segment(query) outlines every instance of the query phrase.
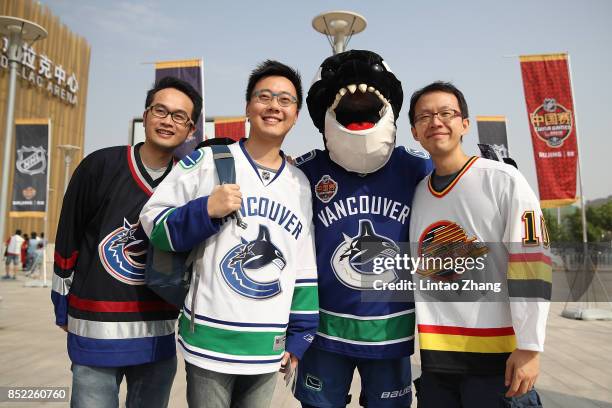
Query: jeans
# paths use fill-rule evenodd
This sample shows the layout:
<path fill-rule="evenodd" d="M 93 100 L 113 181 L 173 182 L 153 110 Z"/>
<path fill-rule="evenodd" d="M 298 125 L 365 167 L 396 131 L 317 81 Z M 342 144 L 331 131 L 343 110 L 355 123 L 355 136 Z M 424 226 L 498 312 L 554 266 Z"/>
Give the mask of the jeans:
<path fill-rule="evenodd" d="M 269 408 L 271 403 L 277 378 L 277 372 L 257 375 L 241 375 L 220 373 L 204 369 L 185 361 L 187 382 L 187 399 L 189 408 Z"/>
<path fill-rule="evenodd" d="M 416 395 L 418 403 L 418 408 L 542 408 L 541 402 L 536 391 L 532 389 L 522 396 L 509 398 L 505 397 L 507 388 L 504 384 L 504 375 L 487 375 L 447 374 L 441 373 L 423 372 L 420 378 L 415 381 Z"/>
<path fill-rule="evenodd" d="M 119 396 L 120 384 L 125 376 L 127 383 L 127 395 L 125 404 L 126 408 L 150 407 L 154 408 L 158 407 L 163 408 L 168 406 L 171 389 L 177 366 L 177 360 L 175 356 L 171 358 L 151 363 L 121 367 L 95 367 L 72 364 L 73 381 L 72 385 L 71 408 L 114 408 L 119 406 Z"/>

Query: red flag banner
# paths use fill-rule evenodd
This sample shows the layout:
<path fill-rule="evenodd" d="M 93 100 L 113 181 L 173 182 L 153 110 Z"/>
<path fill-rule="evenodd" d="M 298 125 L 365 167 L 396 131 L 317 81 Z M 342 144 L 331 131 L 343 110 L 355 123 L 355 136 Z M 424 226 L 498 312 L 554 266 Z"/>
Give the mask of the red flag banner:
<path fill-rule="evenodd" d="M 215 130 L 215 137 L 220 138 L 224 137 L 232 139 L 238 141 L 246 136 L 245 123 L 246 117 L 242 116 L 243 117 L 234 117 L 226 118 L 218 117 L 214 118 Z"/>
<path fill-rule="evenodd" d="M 573 98 L 572 96 L 567 54 L 546 54 L 536 55 L 520 56 L 521 69 L 537 173 L 540 198 L 542 207 L 558 207 L 568 205 L 576 201 L 576 173 L 578 156 Z"/>

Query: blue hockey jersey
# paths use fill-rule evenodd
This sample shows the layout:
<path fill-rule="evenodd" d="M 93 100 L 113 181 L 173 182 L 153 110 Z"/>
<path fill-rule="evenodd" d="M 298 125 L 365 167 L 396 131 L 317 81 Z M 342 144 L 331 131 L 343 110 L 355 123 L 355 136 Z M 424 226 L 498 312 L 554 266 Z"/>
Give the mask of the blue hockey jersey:
<path fill-rule="evenodd" d="M 314 150 L 296 159 L 296 164 L 307 176 L 311 184 L 319 285 L 320 324 L 313 346 L 352 357 L 379 359 L 402 357 L 413 354 L 414 324 L 414 305 L 405 294 L 400 301 L 395 294 L 375 290 L 375 283 L 399 281 L 401 273 L 409 277 L 409 271 L 376 268 L 376 263 L 388 257 L 393 258 L 404 253 L 403 248 L 409 238 L 410 208 L 416 186 L 431 170 L 432 166 L 427 154 L 396 146 L 386 166 L 374 173 L 363 175 L 346 171 L 331 160 L 327 151 Z"/>

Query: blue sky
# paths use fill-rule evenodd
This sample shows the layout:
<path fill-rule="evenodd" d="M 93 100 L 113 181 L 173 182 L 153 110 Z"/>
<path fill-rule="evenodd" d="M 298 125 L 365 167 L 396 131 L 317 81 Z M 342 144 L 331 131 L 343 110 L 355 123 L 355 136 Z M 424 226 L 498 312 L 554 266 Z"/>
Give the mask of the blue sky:
<path fill-rule="evenodd" d="M 322 12 L 332 10 L 352 10 L 366 17 L 369 25 L 364 32 L 353 37 L 348 48 L 374 50 L 383 56 L 402 83 L 405 99 L 398 126 L 398 144 L 418 147 L 411 135 L 407 117 L 409 96 L 415 90 L 435 80 L 451 80 L 465 93 L 474 127 L 465 140 L 466 152 L 477 154 L 476 115 L 507 115 L 510 152 L 534 189 L 537 183 L 518 59 L 504 56 L 566 51 L 570 53 L 585 193 L 587 200 L 612 195 L 612 183 L 609 178 L 612 132 L 606 118 L 610 117 L 612 86 L 609 76 L 612 71 L 612 2 L 607 0 L 473 1 L 321 1 L 156 1 L 43 0 L 75 33 L 86 38 L 92 48 L 87 107 L 85 153 L 107 146 L 127 143 L 130 118 L 143 114 L 145 92 L 154 80 L 153 66 L 144 62 L 202 57 L 204 61 L 206 116 L 244 114 L 244 91 L 249 72 L 259 62 L 268 58 L 277 59 L 299 69 L 307 90 L 319 65 L 332 52 L 325 37 L 311 29 L 312 18 Z M 295 128 L 286 139 L 284 151 L 294 156 L 322 146 L 322 139 L 304 108 Z"/>

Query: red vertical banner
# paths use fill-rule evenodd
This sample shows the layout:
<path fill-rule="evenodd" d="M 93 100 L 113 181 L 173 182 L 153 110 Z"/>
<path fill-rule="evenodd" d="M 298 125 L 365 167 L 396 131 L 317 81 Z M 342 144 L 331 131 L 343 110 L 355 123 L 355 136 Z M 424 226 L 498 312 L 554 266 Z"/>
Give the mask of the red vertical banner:
<path fill-rule="evenodd" d="M 246 133 L 245 126 L 246 117 L 242 116 L 243 117 L 219 118 L 214 118 L 215 130 L 215 137 L 220 138 L 224 137 L 233 139 L 237 141 L 245 137 L 246 137 Z"/>
<path fill-rule="evenodd" d="M 576 201 L 577 161 L 578 157 L 574 109 L 567 54 L 545 54 L 537 55 L 520 56 L 521 69 L 537 173 L 539 193 L 542 207 L 558 207 L 568 205 Z"/>

